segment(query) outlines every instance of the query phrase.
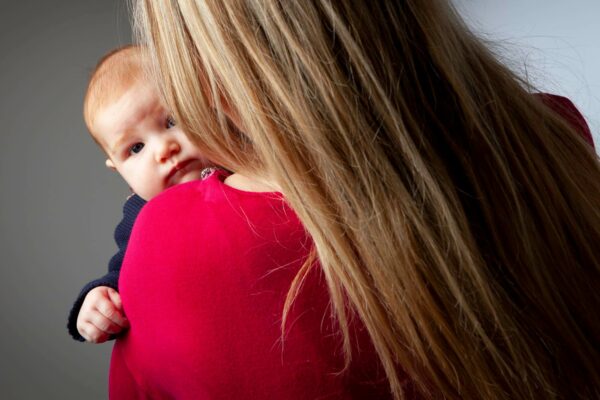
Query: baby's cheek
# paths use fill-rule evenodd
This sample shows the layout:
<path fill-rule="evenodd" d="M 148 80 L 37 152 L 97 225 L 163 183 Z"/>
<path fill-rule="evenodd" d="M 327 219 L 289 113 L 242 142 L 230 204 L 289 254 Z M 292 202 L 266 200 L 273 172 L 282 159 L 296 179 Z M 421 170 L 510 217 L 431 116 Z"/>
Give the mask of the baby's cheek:
<path fill-rule="evenodd" d="M 138 191 L 133 191 L 145 200 L 148 201 L 155 197 L 168 188 L 158 179 L 153 180 L 155 181 L 148 182 L 144 185 L 140 187 Z"/>

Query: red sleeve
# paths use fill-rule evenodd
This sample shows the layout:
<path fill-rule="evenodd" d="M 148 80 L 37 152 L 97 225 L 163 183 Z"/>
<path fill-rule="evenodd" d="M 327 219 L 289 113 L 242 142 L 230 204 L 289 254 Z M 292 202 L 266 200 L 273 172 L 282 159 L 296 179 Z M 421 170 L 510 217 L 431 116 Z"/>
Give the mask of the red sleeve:
<path fill-rule="evenodd" d="M 560 115 L 576 129 L 593 148 L 595 148 L 591 131 L 584 117 L 572 102 L 568 98 L 556 95 L 544 93 L 537 93 L 536 96 L 540 98 L 546 105 L 555 111 Z"/>

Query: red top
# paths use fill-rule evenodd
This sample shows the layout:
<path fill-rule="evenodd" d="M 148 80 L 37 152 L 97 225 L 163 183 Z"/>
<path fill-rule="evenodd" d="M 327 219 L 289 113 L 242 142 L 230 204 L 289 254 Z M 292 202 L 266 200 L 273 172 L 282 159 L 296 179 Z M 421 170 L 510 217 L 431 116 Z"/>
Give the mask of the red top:
<path fill-rule="evenodd" d="M 542 100 L 542 102 L 555 111 L 567 121 L 594 149 L 595 148 L 591 131 L 584 117 L 569 99 L 561 96 L 544 93 L 538 93 L 535 95 Z"/>
<path fill-rule="evenodd" d="M 309 253 L 312 243 L 293 211 L 286 204 L 280 194 L 244 192 L 223 184 L 224 173 L 217 172 L 203 181 L 192 182 L 171 188 L 148 203 L 141 212 L 134 227 L 122 268 L 119 284 L 123 304 L 132 328 L 115 342 L 110 369 L 110 398 L 114 400 L 143 398 L 160 399 L 359 399 L 390 398 L 385 377 L 364 331 L 354 326 L 354 359 L 349 371 L 340 375 L 343 364 L 340 338 L 330 318 L 327 289 L 320 268 L 313 268 L 290 314 L 286 335 L 282 339 L 280 326 L 284 300 L 293 278 Z M 591 134 L 582 116 L 567 98 L 540 94 L 541 99 L 576 127 L 593 146 Z"/>
<path fill-rule="evenodd" d="M 341 341 L 330 318 L 327 289 L 319 268 L 313 268 L 290 314 L 285 338 L 281 337 L 281 319 L 284 300 L 293 278 L 307 257 L 312 243 L 293 211 L 286 204 L 280 194 L 244 192 L 225 185 L 223 173 L 217 172 L 206 179 L 173 187 L 149 202 L 141 212 L 135 224 L 124 261 L 119 283 L 123 304 L 131 326 L 129 331 L 115 342 L 110 369 L 110 399 L 150 398 L 155 399 L 311 399 L 322 398 L 349 399 L 390 398 L 384 373 L 377 363 L 365 332 L 355 327 L 356 348 L 351 368 L 344 374 L 339 373 L 343 367 Z"/>

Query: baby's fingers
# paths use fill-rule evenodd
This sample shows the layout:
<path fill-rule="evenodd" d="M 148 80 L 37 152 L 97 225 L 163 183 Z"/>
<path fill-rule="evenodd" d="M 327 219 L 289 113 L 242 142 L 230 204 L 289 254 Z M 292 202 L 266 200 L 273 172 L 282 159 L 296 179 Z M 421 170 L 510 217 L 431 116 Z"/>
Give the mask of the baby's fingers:
<path fill-rule="evenodd" d="M 107 335 L 116 334 L 122 331 L 123 327 L 117 324 L 113 321 L 107 318 L 103 315 L 99 313 L 95 313 L 90 317 L 89 322 L 93 325 L 99 330 L 107 334 Z"/>
<path fill-rule="evenodd" d="M 120 310 L 110 301 L 105 300 L 99 303 L 97 307 L 97 311 L 103 316 L 107 319 L 111 321 L 122 329 L 129 327 L 129 323 Z"/>
<path fill-rule="evenodd" d="M 110 336 L 110 334 L 99 329 L 94 325 L 90 322 L 83 322 L 78 328 L 81 335 L 87 342 L 96 343 L 102 343 L 108 340 Z"/>
<path fill-rule="evenodd" d="M 117 291 L 111 288 L 108 288 L 107 292 L 110 300 L 118 310 L 122 312 L 122 303 L 120 295 Z"/>

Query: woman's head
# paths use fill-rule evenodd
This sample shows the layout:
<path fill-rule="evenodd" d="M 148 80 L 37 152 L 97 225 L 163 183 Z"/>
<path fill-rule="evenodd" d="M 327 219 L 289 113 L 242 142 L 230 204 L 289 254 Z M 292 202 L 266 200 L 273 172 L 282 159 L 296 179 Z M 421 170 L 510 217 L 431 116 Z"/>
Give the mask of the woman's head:
<path fill-rule="evenodd" d="M 451 18 L 427 21 L 431 15 L 447 13 L 449 18 L 453 11 L 441 2 L 429 2 L 427 15 L 418 15 L 422 10 L 408 2 L 383 4 L 377 7 L 363 2 L 273 2 L 251 1 L 234 2 L 182 0 L 168 2 L 138 1 L 137 13 L 138 27 L 155 60 L 156 71 L 164 89 L 166 98 L 186 117 L 184 123 L 201 144 L 221 155 L 225 165 L 236 170 L 250 167 L 278 169 L 279 165 L 263 165 L 274 162 L 284 145 L 291 153 L 288 140 L 296 147 L 322 147 L 322 139 L 334 145 L 358 135 L 370 140 L 370 130 L 361 130 L 349 116 L 362 116 L 370 112 L 373 127 L 391 110 L 397 110 L 397 105 L 390 102 L 391 97 L 403 90 L 398 73 L 408 76 L 421 73 L 422 63 L 429 62 L 420 46 L 433 45 L 442 58 L 451 52 L 443 42 L 456 28 Z M 228 111 L 239 110 L 239 120 L 248 136 L 238 143 L 242 148 L 232 152 L 232 145 L 238 141 L 239 133 L 228 128 L 222 105 L 232 104 Z M 391 113 L 389 123 L 404 124 Z M 273 142 L 275 132 L 281 139 Z M 213 98 L 222 98 L 221 102 L 213 102 Z"/>
<path fill-rule="evenodd" d="M 600 303 L 596 289 L 600 260 L 593 244 L 600 242 L 600 172 L 595 154 L 560 117 L 547 108 L 469 32 L 447 1 L 318 1 L 137 0 L 136 19 L 143 43 L 147 44 L 167 101 L 179 121 L 209 158 L 231 169 L 269 175 L 276 180 L 311 235 L 330 290 L 333 306 L 349 350 L 346 314 L 348 305 L 360 317 L 370 334 L 396 396 L 401 396 L 400 369 L 407 371 L 425 396 L 455 398 L 526 398 L 586 395 L 599 388 L 600 377 L 593 367 L 600 329 L 594 310 Z"/>

